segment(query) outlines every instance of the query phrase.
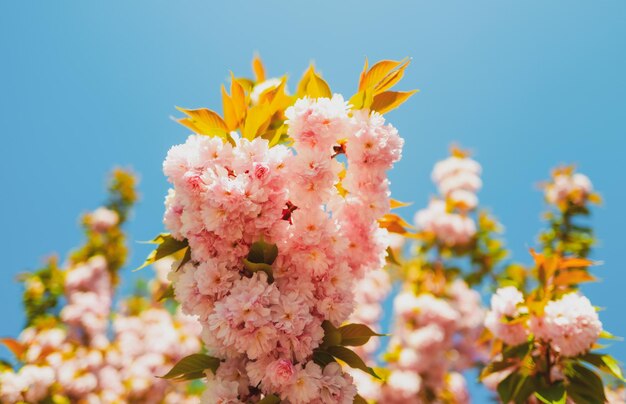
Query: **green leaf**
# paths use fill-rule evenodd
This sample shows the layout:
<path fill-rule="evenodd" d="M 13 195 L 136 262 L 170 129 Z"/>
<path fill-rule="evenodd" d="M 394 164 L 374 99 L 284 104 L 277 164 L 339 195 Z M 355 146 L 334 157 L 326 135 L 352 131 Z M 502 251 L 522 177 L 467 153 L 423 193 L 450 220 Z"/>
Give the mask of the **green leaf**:
<path fill-rule="evenodd" d="M 159 297 L 157 300 L 157 301 L 161 301 L 169 298 L 173 298 L 174 296 L 174 290 L 173 285 L 170 284 L 166 289 Z"/>
<path fill-rule="evenodd" d="M 588 353 L 580 357 L 582 360 L 591 364 L 599 369 L 612 375 L 622 381 L 626 381 L 623 376 L 622 371 L 618 363 L 614 358 L 607 354 L 593 353 Z"/>
<path fill-rule="evenodd" d="M 528 355 L 531 350 L 532 346 L 532 342 L 527 342 L 514 346 L 508 347 L 503 351 L 503 355 L 504 359 L 508 359 L 513 358 L 522 359 Z"/>
<path fill-rule="evenodd" d="M 363 345 L 369 341 L 372 336 L 384 336 L 384 334 L 379 334 L 370 329 L 369 327 L 363 324 L 348 324 L 339 328 L 338 330 L 341 336 L 341 345 L 348 346 L 359 346 Z"/>
<path fill-rule="evenodd" d="M 391 247 L 388 247 L 387 250 L 386 262 L 389 264 L 400 266 L 402 265 L 395 253 Z"/>
<path fill-rule="evenodd" d="M 535 392 L 535 397 L 545 404 L 565 404 L 567 396 L 564 384 L 560 382 L 547 387 L 542 388 Z"/>
<path fill-rule="evenodd" d="M 497 361 L 489 363 L 487 366 L 485 366 L 481 372 L 479 379 L 480 380 L 494 373 L 500 372 L 511 367 L 516 364 L 515 362 L 503 361 Z"/>
<path fill-rule="evenodd" d="M 366 400 L 361 396 L 358 394 L 354 397 L 353 404 L 368 404 Z"/>
<path fill-rule="evenodd" d="M 313 353 L 313 361 L 321 367 L 323 368 L 330 363 L 335 362 L 336 362 L 332 355 L 326 352 L 319 349 L 315 349 Z"/>
<path fill-rule="evenodd" d="M 243 259 L 244 268 L 248 270 L 253 273 L 260 271 L 266 273 L 268 283 L 270 284 L 274 282 L 273 271 L 272 267 L 270 265 L 263 263 L 255 263 L 251 262 L 246 259 Z"/>
<path fill-rule="evenodd" d="M 191 380 L 205 377 L 205 370 L 209 369 L 214 373 L 215 373 L 220 364 L 220 359 L 203 354 L 192 354 L 180 360 L 168 373 L 160 377 L 165 379 L 186 380 Z"/>
<path fill-rule="evenodd" d="M 258 400 L 258 404 L 276 404 L 281 402 L 279 401 L 281 401 L 279 397 L 273 394 L 269 395 L 267 395 L 262 399 L 259 402 Z"/>
<path fill-rule="evenodd" d="M 575 403 L 596 404 L 601 404 L 606 401 L 602 379 L 594 372 L 579 363 L 574 363 L 568 372 L 569 378 L 569 382 L 566 387 L 567 394 Z"/>
<path fill-rule="evenodd" d="M 528 398 L 534 391 L 534 380 L 527 375 L 517 372 L 513 372 L 498 384 L 497 390 L 502 402 L 507 403 L 512 401 L 516 403 L 525 403 Z"/>
<path fill-rule="evenodd" d="M 500 398 L 503 403 L 509 403 L 512 399 L 516 387 L 519 382 L 521 377 L 518 372 L 513 372 L 499 383 L 497 387 L 497 391 Z"/>
<path fill-rule="evenodd" d="M 321 346 L 323 348 L 327 348 L 325 347 L 340 345 L 341 343 L 341 334 L 337 328 L 328 320 L 323 320 L 322 327 L 324 331 L 324 337 Z"/>
<path fill-rule="evenodd" d="M 261 241 L 256 242 L 251 245 L 250 251 L 247 257 L 248 261 L 255 263 L 264 263 L 270 265 L 274 262 L 278 254 L 278 249 L 276 244 L 271 244 L 267 243 L 263 240 L 259 240 Z"/>
<path fill-rule="evenodd" d="M 189 248 L 188 247 L 185 251 L 185 253 L 176 270 L 177 271 L 190 261 L 191 261 L 191 249 Z"/>
<path fill-rule="evenodd" d="M 327 348 L 327 352 L 337 359 L 338 359 L 344 362 L 352 368 L 359 369 L 373 376 L 378 379 L 381 378 L 376 374 L 372 368 L 368 367 L 365 363 L 356 353 L 345 347 L 341 346 L 331 346 Z"/>
<path fill-rule="evenodd" d="M 186 239 L 181 241 L 176 239 L 167 233 L 162 233 L 149 243 L 158 244 L 157 248 L 150 253 L 142 265 L 133 271 L 137 271 L 145 267 L 150 265 L 159 260 L 174 254 L 188 247 L 188 243 Z"/>

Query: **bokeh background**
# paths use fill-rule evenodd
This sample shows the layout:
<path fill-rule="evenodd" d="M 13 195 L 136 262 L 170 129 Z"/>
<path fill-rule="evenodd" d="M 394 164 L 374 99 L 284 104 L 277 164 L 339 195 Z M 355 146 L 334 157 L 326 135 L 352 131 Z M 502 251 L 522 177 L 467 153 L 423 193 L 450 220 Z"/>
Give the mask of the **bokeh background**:
<path fill-rule="evenodd" d="M 626 151 L 626 4 L 623 0 L 583 1 L 364 1 L 246 1 L 146 0 L 93 2 L 77 1 L 34 2 L 13 0 L 0 2 L 0 181 L 0 251 L 3 261 L 0 276 L 0 336 L 15 336 L 23 325 L 19 285 L 13 280 L 20 271 L 36 268 L 45 256 L 57 250 L 62 256 L 81 240 L 77 214 L 96 207 L 104 198 L 104 176 L 113 165 L 130 166 L 141 176 L 141 199 L 129 228 L 131 240 L 145 240 L 162 230 L 161 217 L 167 185 L 160 166 L 169 147 L 184 140 L 188 132 L 169 118 L 176 113 L 174 106 L 220 108 L 219 85 L 226 82 L 230 69 L 238 75 L 250 75 L 250 59 L 258 50 L 272 76 L 289 72 L 293 84 L 313 59 L 334 91 L 352 95 L 366 55 L 372 61 L 384 58 L 414 58 L 400 89 L 420 88 L 421 92 L 388 116 L 406 140 L 404 158 L 391 174 L 394 198 L 416 203 L 403 212 L 409 220 L 435 190 L 429 178 L 432 165 L 444 156 L 453 141 L 473 150 L 484 169 L 484 187 L 479 197 L 505 225 L 507 242 L 516 261 L 529 262 L 528 248 L 536 244 L 544 202 L 537 186 L 558 163 L 574 163 L 590 177 L 606 202 L 593 212 L 592 221 L 600 241 L 592 257 L 605 263 L 595 271 L 604 281 L 584 288 L 595 305 L 607 308 L 600 316 L 607 330 L 626 337 L 625 307 L 626 255 L 624 232 L 626 228 L 626 182 L 624 178 Z M 131 268 L 137 266 L 148 251 L 146 245 L 132 244 Z M 608 350 L 619 359 L 626 360 L 626 343 L 615 343 Z M 130 273 L 130 268 L 123 274 L 126 292 L 141 273 Z M 2 347 L 0 357 L 11 355 Z"/>

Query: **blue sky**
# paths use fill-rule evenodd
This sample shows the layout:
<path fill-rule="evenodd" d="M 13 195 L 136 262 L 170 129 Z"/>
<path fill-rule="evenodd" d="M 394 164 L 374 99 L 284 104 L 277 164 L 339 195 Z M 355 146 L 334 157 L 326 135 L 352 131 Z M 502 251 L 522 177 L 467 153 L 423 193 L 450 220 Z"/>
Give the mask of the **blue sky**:
<path fill-rule="evenodd" d="M 183 141 L 187 131 L 170 120 L 175 105 L 219 107 L 219 85 L 227 80 L 229 69 L 240 75 L 250 73 L 250 58 L 258 50 L 272 73 L 297 79 L 313 59 L 335 91 L 352 95 L 365 57 L 371 59 L 413 57 L 402 87 L 419 88 L 421 92 L 388 116 L 406 140 L 404 159 L 391 174 L 394 197 L 415 202 L 415 208 L 424 205 L 434 190 L 428 176 L 435 161 L 444 157 L 452 141 L 472 149 L 484 168 L 484 188 L 479 197 L 503 222 L 514 259 L 528 262 L 527 248 L 533 246 L 541 223 L 542 197 L 535 187 L 557 163 L 575 163 L 589 176 L 606 201 L 592 216 L 600 242 L 593 257 L 605 263 L 596 270 L 603 282 L 585 288 L 595 305 L 608 308 L 600 314 L 607 330 L 626 337 L 626 324 L 623 320 L 626 269 L 623 260 L 626 189 L 622 175 L 626 142 L 626 1 L 611 1 L 364 1 L 230 1 L 226 2 L 149 0 L 88 2 L 78 1 L 44 2 L 6 1 L 0 3 L 0 130 L 3 148 L 0 169 L 4 197 L 0 198 L 1 248 L 4 264 L 0 273 L 1 335 L 16 335 L 22 323 L 19 286 L 13 281 L 17 272 L 38 266 L 46 255 L 55 251 L 63 253 L 80 242 L 77 214 L 96 207 L 104 197 L 104 176 L 113 165 L 132 166 L 141 176 L 141 200 L 129 229 L 132 240 L 145 240 L 161 230 L 162 201 L 167 187 L 160 166 L 169 146 Z M 132 265 L 140 262 L 146 248 L 133 243 Z M 609 351 L 626 360 L 626 343 L 616 343 Z M 123 277 L 128 285 L 135 274 Z"/>

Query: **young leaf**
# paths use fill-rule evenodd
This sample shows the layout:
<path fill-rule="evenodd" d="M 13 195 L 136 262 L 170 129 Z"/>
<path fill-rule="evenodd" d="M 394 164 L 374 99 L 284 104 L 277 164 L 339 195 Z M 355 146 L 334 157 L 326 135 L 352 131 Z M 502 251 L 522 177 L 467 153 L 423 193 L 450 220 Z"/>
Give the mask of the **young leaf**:
<path fill-rule="evenodd" d="M 513 372 L 499 383 L 497 387 L 497 391 L 500 398 L 503 403 L 507 403 L 511 402 L 514 396 L 515 390 L 517 386 L 521 380 L 521 376 L 519 372 Z"/>
<path fill-rule="evenodd" d="M 508 359 L 512 358 L 523 359 L 530 351 L 533 345 L 532 342 L 526 342 L 521 344 L 504 349 L 503 354 L 504 359 Z"/>
<path fill-rule="evenodd" d="M 189 248 L 187 248 L 182 259 L 176 269 L 176 271 L 177 271 L 190 261 L 191 261 L 191 249 Z"/>
<path fill-rule="evenodd" d="M 401 80 L 404 76 L 404 72 L 410 63 L 410 59 L 406 58 L 398 68 L 385 76 L 374 88 L 376 94 L 383 92 L 391 88 Z"/>
<path fill-rule="evenodd" d="M 229 132 L 236 129 L 240 126 L 240 121 L 236 111 L 235 106 L 232 99 L 228 94 L 223 84 L 221 88 L 224 120 L 226 124 Z"/>
<path fill-rule="evenodd" d="M 567 397 L 564 384 L 561 382 L 547 387 L 541 388 L 535 393 L 535 397 L 545 404 L 565 404 Z"/>
<path fill-rule="evenodd" d="M 276 404 L 281 402 L 280 398 L 276 395 L 274 394 L 270 394 L 272 395 L 267 395 L 262 399 L 259 402 L 258 400 L 258 404 Z"/>
<path fill-rule="evenodd" d="M 173 298 L 174 296 L 174 290 L 173 285 L 170 284 L 166 289 L 159 297 L 157 300 L 157 301 L 161 301 L 166 299 L 169 298 Z"/>
<path fill-rule="evenodd" d="M 406 66 L 410 60 L 406 59 L 401 61 L 387 60 L 383 60 L 376 63 L 366 72 L 359 84 L 359 91 L 368 88 L 374 88 L 382 84 L 381 88 L 389 88 L 389 85 L 385 86 L 386 79 L 397 69 L 401 66 Z"/>
<path fill-rule="evenodd" d="M 271 111 L 269 106 L 264 104 L 256 105 L 249 109 L 245 119 L 244 126 L 242 132 L 243 137 L 246 139 L 251 140 L 263 134 L 267 129 L 271 121 Z"/>
<path fill-rule="evenodd" d="M 594 372 L 579 363 L 576 363 L 572 366 L 569 378 L 569 382 L 566 386 L 567 395 L 577 403 L 600 404 L 606 401 L 602 379 Z"/>
<path fill-rule="evenodd" d="M 274 262 L 278 254 L 278 249 L 276 244 L 269 244 L 262 240 L 252 243 L 247 259 L 251 262 L 256 263 L 264 263 L 270 265 Z"/>
<path fill-rule="evenodd" d="M 314 67 L 311 65 L 306 71 L 298 85 L 298 88 L 296 94 L 299 99 L 304 96 L 308 96 L 312 98 L 331 97 L 332 93 L 328 85 L 315 71 Z"/>
<path fill-rule="evenodd" d="M 190 380 L 204 377 L 205 370 L 210 369 L 214 374 L 216 371 L 220 364 L 220 359 L 203 354 L 192 354 L 180 360 L 168 373 L 160 377 L 165 379 L 186 380 Z"/>
<path fill-rule="evenodd" d="M 244 89 L 240 82 L 235 78 L 233 73 L 231 71 L 231 92 L 230 97 L 232 101 L 236 118 L 240 123 L 246 115 L 247 107 L 248 102 L 247 102 Z"/>
<path fill-rule="evenodd" d="M 11 338 L 2 338 L 0 341 L 3 344 L 14 354 L 16 358 L 20 358 L 26 349 L 26 348 L 23 344 L 16 340 Z"/>
<path fill-rule="evenodd" d="M 336 362 L 332 355 L 326 352 L 319 349 L 315 349 L 313 353 L 313 361 L 321 367 L 323 368 L 328 364 L 332 362 Z"/>
<path fill-rule="evenodd" d="M 576 270 L 564 271 L 560 272 L 554 279 L 554 284 L 557 285 L 564 285 L 562 286 L 574 285 L 587 282 L 591 282 L 596 280 L 596 278 L 590 274 L 587 270 L 583 269 L 574 269 Z"/>
<path fill-rule="evenodd" d="M 380 227 L 386 229 L 390 232 L 401 234 L 404 234 L 408 232 L 407 229 L 413 229 L 414 227 L 403 219 L 404 218 L 392 213 L 388 213 L 378 220 Z"/>
<path fill-rule="evenodd" d="M 384 114 L 398 107 L 410 98 L 414 94 L 419 90 L 413 90 L 405 92 L 387 91 L 381 93 L 374 96 L 373 101 L 371 105 L 371 109 L 380 113 L 380 114 Z"/>
<path fill-rule="evenodd" d="M 266 75 L 264 66 L 259 55 L 255 55 L 252 61 L 252 67 L 255 78 L 255 81 L 258 83 L 262 82 L 266 80 Z"/>
<path fill-rule="evenodd" d="M 204 108 L 192 110 L 179 107 L 175 107 L 180 111 L 186 114 L 187 117 L 179 119 L 178 122 L 187 127 L 196 133 L 202 135 L 223 137 L 228 131 L 228 127 L 222 118 L 215 112 Z"/>
<path fill-rule="evenodd" d="M 558 266 L 558 269 L 583 268 L 595 265 L 594 261 L 585 258 L 571 257 L 565 257 L 567 258 L 562 258 Z"/>
<path fill-rule="evenodd" d="M 402 265 L 400 261 L 391 247 L 388 247 L 386 251 L 387 251 L 386 261 L 390 264 L 400 266 Z"/>
<path fill-rule="evenodd" d="M 368 108 L 372 105 L 374 95 L 374 91 L 370 89 L 365 89 L 360 91 L 359 91 L 350 98 L 349 103 L 353 109 L 358 110 Z"/>
<path fill-rule="evenodd" d="M 324 337 L 322 342 L 321 347 L 325 348 L 326 347 L 340 345 L 341 343 L 341 334 L 337 328 L 328 320 L 324 320 L 322 323 L 322 327 L 324 331 Z"/>
<path fill-rule="evenodd" d="M 361 396 L 358 394 L 354 397 L 353 404 L 368 404 L 366 400 Z"/>
<path fill-rule="evenodd" d="M 154 242 L 158 244 L 157 248 L 150 253 L 142 265 L 133 271 L 137 271 L 161 259 L 174 254 L 188 247 L 188 243 L 187 240 L 178 240 L 166 233 L 162 233 L 154 239 Z"/>
<path fill-rule="evenodd" d="M 479 379 L 480 380 L 490 375 L 510 368 L 516 364 L 515 362 L 505 361 L 496 361 L 490 363 L 484 367 L 480 374 Z"/>
<path fill-rule="evenodd" d="M 341 345 L 346 346 L 359 346 L 363 345 L 369 341 L 372 336 L 384 336 L 384 334 L 379 334 L 370 329 L 369 327 L 363 324 L 346 324 L 348 325 L 340 326 L 338 330 L 341 335 Z"/>
<path fill-rule="evenodd" d="M 618 363 L 614 358 L 607 354 L 592 353 L 588 353 L 580 357 L 582 360 L 591 364 L 599 369 L 603 371 L 611 374 L 617 378 L 622 381 L 626 381 L 623 376 L 622 371 Z"/>
<path fill-rule="evenodd" d="M 338 359 L 344 362 L 348 365 L 353 368 L 359 369 L 369 374 L 378 379 L 381 378 L 376 374 L 372 368 L 368 367 L 365 363 L 356 353 L 345 347 L 341 346 L 331 346 L 327 348 L 327 352 L 337 359 Z"/>
<path fill-rule="evenodd" d="M 270 284 L 274 282 L 273 271 L 272 266 L 264 263 L 255 263 L 251 262 L 247 259 L 243 259 L 244 268 L 248 270 L 253 273 L 256 272 L 261 271 L 266 273 L 268 279 L 267 280 Z"/>
<path fill-rule="evenodd" d="M 390 209 L 394 209 L 398 208 L 407 207 L 413 204 L 410 202 L 402 202 L 394 199 L 390 199 Z"/>

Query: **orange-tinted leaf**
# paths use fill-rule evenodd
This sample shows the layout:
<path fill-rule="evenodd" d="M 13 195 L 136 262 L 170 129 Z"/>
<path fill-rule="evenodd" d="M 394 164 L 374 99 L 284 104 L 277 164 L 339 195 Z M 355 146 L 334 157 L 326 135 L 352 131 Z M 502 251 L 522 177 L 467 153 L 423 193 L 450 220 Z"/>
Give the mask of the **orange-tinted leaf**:
<path fill-rule="evenodd" d="M 462 149 L 461 147 L 455 144 L 453 144 L 450 148 L 450 154 L 453 156 L 461 158 L 465 158 L 471 155 L 471 153 L 467 150 Z"/>
<path fill-rule="evenodd" d="M 252 67 L 256 82 L 258 83 L 262 82 L 266 80 L 266 75 L 264 66 L 259 55 L 255 55 L 252 61 Z"/>
<path fill-rule="evenodd" d="M 408 233 L 407 229 L 413 229 L 414 227 L 403 219 L 403 218 L 395 214 L 389 213 L 379 219 L 379 224 L 381 228 L 386 228 L 389 232 L 403 234 Z"/>
<path fill-rule="evenodd" d="M 409 203 L 402 202 L 394 199 L 390 199 L 390 208 L 393 209 L 409 206 L 413 204 L 409 202 Z"/>
<path fill-rule="evenodd" d="M 363 90 L 367 88 L 374 87 L 378 84 L 389 74 L 395 69 L 402 64 L 402 61 L 383 60 L 374 64 L 365 75 L 363 79 L 359 84 L 359 91 Z"/>
<path fill-rule="evenodd" d="M 179 119 L 178 122 L 182 124 L 198 134 L 211 136 L 220 135 L 228 131 L 228 127 L 222 118 L 215 112 L 205 108 L 192 110 L 176 107 L 180 111 L 186 114 L 186 118 Z"/>
<path fill-rule="evenodd" d="M 595 263 L 589 259 L 572 257 L 573 258 L 563 258 L 558 266 L 559 269 L 580 268 L 585 268 L 594 265 Z"/>
<path fill-rule="evenodd" d="M 239 122 L 243 119 L 246 114 L 247 106 L 247 102 L 244 90 L 241 84 L 237 81 L 232 72 L 231 73 L 231 92 L 230 96 L 232 100 L 235 114 L 236 117 Z"/>
<path fill-rule="evenodd" d="M 410 97 L 419 90 L 411 90 L 413 91 L 404 92 L 386 91 L 381 93 L 374 96 L 372 104 L 371 109 L 378 112 L 382 114 L 386 113 L 396 108 L 410 98 Z"/>
<path fill-rule="evenodd" d="M 283 77 L 279 86 L 267 90 L 262 93 L 259 98 L 259 102 L 261 103 L 265 102 L 269 104 L 270 110 L 272 115 L 280 111 L 284 111 L 292 102 L 292 97 L 287 94 L 285 90 L 287 77 Z"/>
<path fill-rule="evenodd" d="M 350 98 L 349 103 L 353 109 L 358 110 L 368 108 L 372 105 L 374 92 L 370 89 L 364 89 L 366 90 L 359 91 Z"/>
<path fill-rule="evenodd" d="M 255 82 L 252 80 L 248 78 L 242 77 L 236 77 L 235 80 L 241 85 L 244 90 L 244 91 L 248 92 L 252 91 Z"/>
<path fill-rule="evenodd" d="M 602 198 L 599 194 L 595 193 L 591 193 L 587 198 L 589 201 L 590 202 L 596 204 L 602 204 Z"/>
<path fill-rule="evenodd" d="M 312 64 L 306 71 L 298 85 L 298 88 L 296 94 L 299 99 L 304 96 L 308 96 L 313 98 L 330 97 L 332 96 L 330 88 L 326 82 L 316 73 Z"/>
<path fill-rule="evenodd" d="M 596 281 L 596 278 L 583 269 L 579 269 L 577 270 L 573 270 L 562 272 L 557 275 L 554 280 L 554 284 L 563 286 L 580 284 L 581 283 Z"/>
<path fill-rule="evenodd" d="M 11 338 L 2 338 L 4 339 L 0 339 L 0 343 L 1 342 L 17 357 L 15 358 L 20 358 L 26 349 L 26 347 L 16 340 Z"/>
<path fill-rule="evenodd" d="M 270 109 L 268 105 L 256 105 L 248 110 L 243 130 L 243 137 L 249 140 L 251 140 L 260 135 L 267 129 L 270 123 L 271 113 Z"/>
<path fill-rule="evenodd" d="M 239 127 L 239 123 L 233 102 L 231 98 L 226 91 L 225 87 L 223 85 L 221 89 L 222 95 L 223 111 L 224 115 L 224 119 L 229 131 L 235 130 Z"/>
<path fill-rule="evenodd" d="M 374 89 L 376 94 L 383 92 L 391 88 L 401 80 L 404 76 L 404 72 L 410 63 L 410 59 L 407 58 L 393 71 L 386 76 L 378 83 L 376 85 Z"/>
<path fill-rule="evenodd" d="M 530 247 L 529 252 L 533 258 L 535 263 L 535 266 L 539 267 L 543 265 L 545 261 L 545 258 L 543 254 L 541 253 L 536 252 L 532 247 L 531 249 Z"/>

